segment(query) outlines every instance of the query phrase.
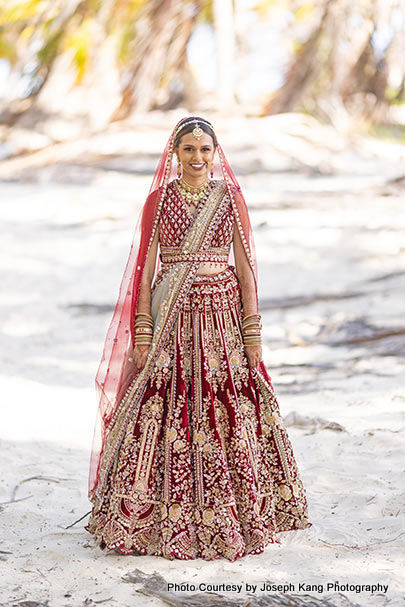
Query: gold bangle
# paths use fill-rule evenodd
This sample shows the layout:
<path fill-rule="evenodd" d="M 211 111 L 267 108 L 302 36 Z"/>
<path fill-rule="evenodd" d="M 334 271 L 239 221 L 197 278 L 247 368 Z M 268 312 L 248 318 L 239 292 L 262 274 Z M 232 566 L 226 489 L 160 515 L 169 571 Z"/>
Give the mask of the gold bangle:
<path fill-rule="evenodd" d="M 243 317 L 243 320 L 247 320 L 245 319 L 252 317 L 257 317 L 261 318 L 261 315 L 259 313 L 255 313 L 253 314 L 247 315 Z"/>
<path fill-rule="evenodd" d="M 152 342 L 135 342 L 135 345 L 151 345 Z"/>

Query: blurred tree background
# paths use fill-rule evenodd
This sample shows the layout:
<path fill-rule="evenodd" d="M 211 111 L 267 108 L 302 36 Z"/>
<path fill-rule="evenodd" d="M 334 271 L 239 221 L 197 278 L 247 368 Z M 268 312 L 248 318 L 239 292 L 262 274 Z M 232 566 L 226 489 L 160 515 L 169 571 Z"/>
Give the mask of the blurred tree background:
<path fill-rule="evenodd" d="M 353 123 L 367 125 L 404 122 L 405 82 L 405 0 L 172 0 L 0 0 L 0 122 L 10 127 L 31 116 L 33 121 L 43 114 L 81 117 L 84 125 L 100 129 L 115 121 L 127 119 L 140 112 L 171 109 L 180 106 L 191 112 L 199 110 L 260 116 L 285 112 L 306 112 L 340 129 L 352 128 Z"/>

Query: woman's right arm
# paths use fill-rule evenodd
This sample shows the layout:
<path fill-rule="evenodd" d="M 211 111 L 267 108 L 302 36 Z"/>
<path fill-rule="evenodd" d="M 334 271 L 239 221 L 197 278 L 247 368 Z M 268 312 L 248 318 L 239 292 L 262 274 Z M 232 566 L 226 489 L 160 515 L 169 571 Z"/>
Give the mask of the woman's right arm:
<path fill-rule="evenodd" d="M 155 270 L 159 237 L 159 225 L 155 232 L 153 240 L 146 259 L 141 281 L 137 308 L 137 312 L 141 312 L 150 314 L 151 308 L 151 286 Z"/>
<path fill-rule="evenodd" d="M 141 280 L 137 308 L 137 312 L 141 312 L 150 314 L 151 310 L 151 287 L 156 265 L 157 252 L 159 240 L 159 225 L 155 232 L 155 234 L 147 256 Z M 145 365 L 150 346 L 151 345 L 135 345 L 133 355 L 133 360 L 138 371 Z"/>

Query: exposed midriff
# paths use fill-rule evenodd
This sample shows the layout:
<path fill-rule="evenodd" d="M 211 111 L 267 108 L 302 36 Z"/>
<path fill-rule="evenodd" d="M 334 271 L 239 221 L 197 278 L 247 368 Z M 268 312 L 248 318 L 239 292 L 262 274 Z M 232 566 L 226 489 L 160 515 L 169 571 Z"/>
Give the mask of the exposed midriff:
<path fill-rule="evenodd" d="M 206 262 L 202 262 L 197 272 L 197 276 L 202 274 L 207 275 L 213 275 L 217 273 L 219 273 L 226 269 L 229 265 L 226 263 L 218 263 Z"/>
<path fill-rule="evenodd" d="M 160 250 L 160 257 L 162 264 L 162 268 L 167 268 L 174 263 L 185 261 L 199 261 L 200 263 L 197 273 L 199 275 L 213 275 L 222 272 L 228 267 L 229 247 L 214 247 L 192 254 L 183 249 L 161 245 Z"/>

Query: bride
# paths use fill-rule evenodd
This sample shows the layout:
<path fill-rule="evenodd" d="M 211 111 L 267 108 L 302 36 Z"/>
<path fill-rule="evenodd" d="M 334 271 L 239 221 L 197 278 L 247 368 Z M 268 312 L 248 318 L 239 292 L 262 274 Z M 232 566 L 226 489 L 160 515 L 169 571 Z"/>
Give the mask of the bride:
<path fill-rule="evenodd" d="M 257 266 L 252 230 L 244 197 L 209 121 L 199 117 L 185 117 L 174 127 L 160 160 L 148 196 L 136 223 L 135 233 L 96 379 L 99 404 L 89 470 L 89 498 L 93 506 L 86 527 L 102 550 L 161 556 L 169 559 L 224 558 L 233 561 L 245 555 L 262 553 L 267 545 L 278 541 L 279 532 L 309 527 L 305 492 L 270 378 L 261 356 L 261 317 L 258 311 Z M 227 263 L 232 244 L 235 266 Z"/>

